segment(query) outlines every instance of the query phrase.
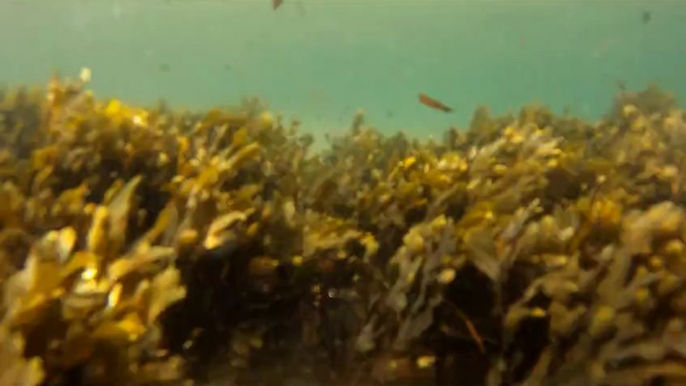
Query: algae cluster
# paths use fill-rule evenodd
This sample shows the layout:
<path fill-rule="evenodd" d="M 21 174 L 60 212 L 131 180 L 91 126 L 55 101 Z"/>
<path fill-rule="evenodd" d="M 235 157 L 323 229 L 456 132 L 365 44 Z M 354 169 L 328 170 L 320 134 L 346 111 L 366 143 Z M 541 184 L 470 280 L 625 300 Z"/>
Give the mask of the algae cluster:
<path fill-rule="evenodd" d="M 234 110 L 216 109 L 204 113 L 174 111 L 162 104 L 152 110 L 128 106 L 117 100 L 100 101 L 85 88 L 88 75 L 79 80 L 52 80 L 46 90 L 13 89 L 3 91 L 0 100 L 0 250 L 1 310 L 0 385 L 178 385 L 212 383 L 234 385 L 330 384 L 335 385 L 674 385 L 686 383 L 686 174 L 686 123 L 671 97 L 654 88 L 618 95 L 613 110 L 599 122 L 591 123 L 533 105 L 516 114 L 493 118 L 484 107 L 476 112 L 468 131 L 449 130 L 442 141 L 415 142 L 402 135 L 382 136 L 357 116 L 349 132 L 320 153 L 309 150 L 313 139 L 251 101 Z"/>

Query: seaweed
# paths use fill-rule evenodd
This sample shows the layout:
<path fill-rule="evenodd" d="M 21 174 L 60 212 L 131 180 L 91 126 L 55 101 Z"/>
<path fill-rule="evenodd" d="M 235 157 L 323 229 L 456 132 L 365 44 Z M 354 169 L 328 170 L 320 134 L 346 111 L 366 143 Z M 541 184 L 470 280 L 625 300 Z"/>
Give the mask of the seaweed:
<path fill-rule="evenodd" d="M 285 123 L 255 100 L 246 100 L 240 107 L 194 112 L 177 111 L 163 104 L 146 110 L 115 99 L 100 100 L 87 88 L 91 75 L 86 69 L 77 80 L 53 78 L 45 91 L 23 88 L 3 92 L 0 104 L 0 307 L 0 383 L 26 385 L 161 385 L 222 382 L 236 385 L 339 384 L 621 385 L 678 384 L 686 377 L 686 349 L 683 320 L 686 315 L 686 191 L 684 181 L 686 125 L 674 99 L 654 87 L 634 94 L 623 89 L 605 118 L 594 124 L 532 104 L 517 113 L 494 118 L 484 106 L 475 111 L 469 130 L 448 129 L 442 141 L 418 141 L 401 134 L 385 136 L 368 125 L 360 112 L 348 131 L 320 152 L 312 151 L 312 137 L 298 132 L 298 122 Z"/>

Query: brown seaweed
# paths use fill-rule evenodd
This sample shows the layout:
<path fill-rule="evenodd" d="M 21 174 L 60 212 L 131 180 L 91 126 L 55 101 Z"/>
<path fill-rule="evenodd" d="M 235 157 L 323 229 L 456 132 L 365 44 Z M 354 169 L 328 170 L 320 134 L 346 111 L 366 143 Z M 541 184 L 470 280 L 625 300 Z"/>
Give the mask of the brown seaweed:
<path fill-rule="evenodd" d="M 476 110 L 468 131 L 448 130 L 443 141 L 417 141 L 403 135 L 385 136 L 367 125 L 360 113 L 348 133 L 333 139 L 323 152 L 311 152 L 311 139 L 249 99 L 238 108 L 193 112 L 139 108 L 114 100 L 100 100 L 86 89 L 91 74 L 85 70 L 77 80 L 52 79 L 46 93 L 21 89 L 3 93 L 0 108 L 0 246 L 1 319 L 0 383 L 28 385 L 159 385 L 218 376 L 235 385 L 282 384 L 312 380 L 325 384 L 637 385 L 651 382 L 680 383 L 686 371 L 683 319 L 686 315 L 686 190 L 684 182 L 686 125 L 674 99 L 653 87 L 638 93 L 621 92 L 611 112 L 597 124 L 557 115 L 542 106 L 527 106 L 518 113 L 493 118 L 485 107 Z"/>

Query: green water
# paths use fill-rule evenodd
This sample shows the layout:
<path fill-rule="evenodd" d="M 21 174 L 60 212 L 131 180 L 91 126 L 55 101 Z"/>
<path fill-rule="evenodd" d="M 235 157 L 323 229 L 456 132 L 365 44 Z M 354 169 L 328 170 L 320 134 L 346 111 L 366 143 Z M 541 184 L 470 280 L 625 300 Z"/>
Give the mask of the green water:
<path fill-rule="evenodd" d="M 93 69 L 93 88 L 99 97 L 115 96 L 131 103 L 151 103 L 162 97 L 178 106 L 200 107 L 235 103 L 245 96 L 259 96 L 271 109 L 302 120 L 305 129 L 317 133 L 335 133 L 347 127 L 356 110 L 364 109 L 371 123 L 384 132 L 404 131 L 417 135 L 437 135 L 450 125 L 465 126 L 477 104 L 488 104 L 494 112 L 503 112 L 537 100 L 561 112 L 568 105 L 574 114 L 590 118 L 599 117 L 610 105 L 620 79 L 632 90 L 653 82 L 686 100 L 686 1 L 556 0 L 286 0 L 280 9 L 273 11 L 269 0 L 0 0 L 0 82 L 44 84 L 53 68 L 74 77 L 84 65 Z M 418 92 L 425 92 L 456 109 L 451 115 L 426 108 L 417 102 Z M 653 16 L 647 24 L 641 18 L 646 10 Z"/>

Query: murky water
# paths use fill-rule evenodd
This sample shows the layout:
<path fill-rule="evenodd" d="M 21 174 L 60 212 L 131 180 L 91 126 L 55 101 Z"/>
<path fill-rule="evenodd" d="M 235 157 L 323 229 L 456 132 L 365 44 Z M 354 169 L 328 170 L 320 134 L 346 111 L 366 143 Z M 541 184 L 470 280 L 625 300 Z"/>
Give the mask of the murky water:
<path fill-rule="evenodd" d="M 3 0 L 0 4 L 0 82 L 43 84 L 52 68 L 66 75 L 75 75 L 83 65 L 93 69 L 93 87 L 100 96 L 116 96 L 135 103 L 148 103 L 164 97 L 175 105 L 203 106 L 234 103 L 246 96 L 260 96 L 271 108 L 302 120 L 304 128 L 318 134 L 336 132 L 347 127 L 354 113 L 363 108 L 377 129 L 389 133 L 401 130 L 418 135 L 437 135 L 450 125 L 465 126 L 477 104 L 489 105 L 496 113 L 518 108 L 524 103 L 540 101 L 561 112 L 567 107 L 576 115 L 595 118 L 607 111 L 619 82 L 632 90 L 653 83 L 686 98 L 686 3 L 678 0 L 641 1 L 621 0 L 574 1 L 508 0 L 366 0 L 288 0 L 275 12 L 269 0 L 64 0 Z M 453 107 L 453 114 L 439 114 L 416 103 L 421 91 Z"/>

